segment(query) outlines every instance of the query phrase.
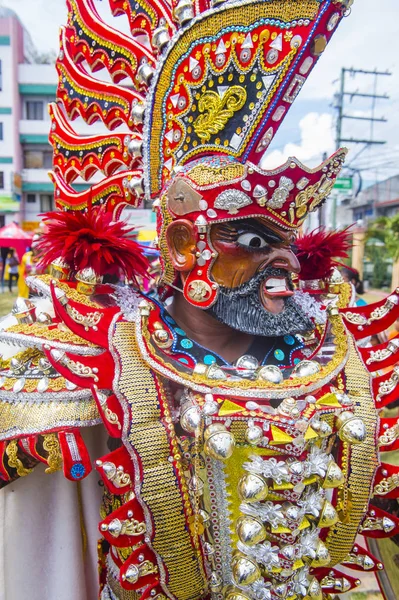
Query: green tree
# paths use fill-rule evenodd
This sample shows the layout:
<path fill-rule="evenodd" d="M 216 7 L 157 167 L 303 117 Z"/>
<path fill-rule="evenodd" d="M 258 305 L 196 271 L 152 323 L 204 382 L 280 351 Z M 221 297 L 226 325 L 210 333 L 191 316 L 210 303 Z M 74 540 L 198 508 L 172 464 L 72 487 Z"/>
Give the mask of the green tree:
<path fill-rule="evenodd" d="M 385 246 L 386 256 L 396 261 L 399 259 L 399 212 L 395 215 L 390 217 L 379 217 L 369 225 L 367 232 L 367 240 L 376 239 L 382 241 Z"/>

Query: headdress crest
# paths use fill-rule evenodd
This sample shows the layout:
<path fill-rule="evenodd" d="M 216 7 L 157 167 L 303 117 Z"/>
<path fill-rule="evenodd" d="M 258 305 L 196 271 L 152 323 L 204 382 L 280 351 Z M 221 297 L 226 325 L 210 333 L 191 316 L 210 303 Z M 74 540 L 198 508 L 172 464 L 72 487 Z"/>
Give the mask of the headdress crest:
<path fill-rule="evenodd" d="M 317 169 L 308 169 L 294 158 L 273 172 L 261 170 L 259 162 L 341 19 L 346 15 L 352 0 L 247 0 L 220 2 L 213 0 L 139 0 L 108 0 L 113 16 L 125 14 L 128 18 L 132 36 L 124 35 L 101 19 L 93 0 L 68 0 L 68 25 L 61 30 L 58 62 L 59 84 L 56 104 L 50 107 L 52 123 L 50 139 L 54 147 L 54 169 L 52 177 L 55 184 L 57 206 L 65 210 L 80 210 L 102 204 L 117 217 L 124 205 L 138 206 L 144 194 L 160 204 L 158 223 L 161 251 L 166 246 L 162 237 L 168 222 L 182 215 L 195 222 L 262 215 L 288 228 L 295 228 L 322 202 L 331 189 L 345 157 L 345 150 L 339 151 Z M 80 116 L 89 124 L 100 120 L 110 132 L 89 136 L 78 135 L 69 122 Z M 78 174 L 91 185 L 87 192 L 77 192 L 72 185 Z M 173 276 L 164 256 L 164 278 L 170 282 Z M 93 175 L 103 173 L 103 180 L 91 183 Z M 109 72 L 101 81 L 96 72 L 100 70 Z M 173 194 L 179 186 L 185 188 L 185 193 Z"/>

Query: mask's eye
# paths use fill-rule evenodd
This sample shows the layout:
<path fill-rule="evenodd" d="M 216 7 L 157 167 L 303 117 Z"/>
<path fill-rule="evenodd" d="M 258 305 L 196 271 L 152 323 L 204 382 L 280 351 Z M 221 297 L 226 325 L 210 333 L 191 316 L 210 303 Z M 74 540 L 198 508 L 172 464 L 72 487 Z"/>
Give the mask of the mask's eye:
<path fill-rule="evenodd" d="M 266 241 L 259 234 L 246 232 L 238 236 L 237 242 L 240 246 L 253 249 L 261 249 L 266 247 L 267 245 Z"/>

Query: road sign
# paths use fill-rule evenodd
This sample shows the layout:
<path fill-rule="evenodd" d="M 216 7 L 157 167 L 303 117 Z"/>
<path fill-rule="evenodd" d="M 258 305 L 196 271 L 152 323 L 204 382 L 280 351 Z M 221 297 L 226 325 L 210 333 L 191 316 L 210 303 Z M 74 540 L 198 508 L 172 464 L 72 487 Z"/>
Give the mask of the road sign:
<path fill-rule="evenodd" d="M 343 177 L 338 177 L 335 182 L 334 187 L 334 189 L 347 192 L 352 192 L 353 186 L 353 179 L 350 177 L 347 178 Z"/>

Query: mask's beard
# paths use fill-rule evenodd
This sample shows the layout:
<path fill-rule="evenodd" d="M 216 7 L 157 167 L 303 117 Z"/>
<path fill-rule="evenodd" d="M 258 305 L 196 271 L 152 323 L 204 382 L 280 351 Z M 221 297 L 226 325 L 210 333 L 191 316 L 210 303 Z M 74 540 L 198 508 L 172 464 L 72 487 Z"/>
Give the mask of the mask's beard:
<path fill-rule="evenodd" d="M 252 335 L 269 337 L 273 337 L 309 331 L 313 329 L 312 321 L 306 315 L 297 303 L 290 297 L 284 298 L 285 308 L 280 314 L 273 314 L 266 310 L 260 300 L 260 286 L 268 277 L 286 277 L 288 272 L 273 267 L 269 267 L 259 273 L 247 282 L 236 288 L 220 287 L 218 298 L 214 306 L 209 309 L 215 318 L 227 325 L 235 329 Z M 288 285 L 292 286 L 290 280 Z"/>

